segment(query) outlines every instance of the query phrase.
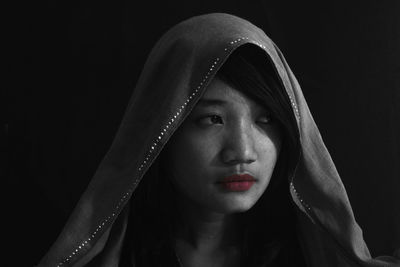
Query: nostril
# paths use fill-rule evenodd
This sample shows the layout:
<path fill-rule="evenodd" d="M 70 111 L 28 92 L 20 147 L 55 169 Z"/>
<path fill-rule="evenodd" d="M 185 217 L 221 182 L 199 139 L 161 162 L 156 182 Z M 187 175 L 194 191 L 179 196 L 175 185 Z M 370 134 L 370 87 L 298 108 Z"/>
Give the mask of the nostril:
<path fill-rule="evenodd" d="M 238 123 L 235 127 L 230 129 L 229 133 L 226 137 L 222 151 L 222 158 L 224 163 L 229 164 L 249 164 L 257 160 L 257 148 L 254 146 L 257 144 L 256 140 L 251 131 L 251 126 L 247 123 Z"/>
<path fill-rule="evenodd" d="M 251 150 L 245 149 L 247 150 L 237 150 L 229 148 L 228 149 L 224 149 L 222 152 L 222 161 L 227 164 L 249 164 L 256 161 L 256 154 Z"/>

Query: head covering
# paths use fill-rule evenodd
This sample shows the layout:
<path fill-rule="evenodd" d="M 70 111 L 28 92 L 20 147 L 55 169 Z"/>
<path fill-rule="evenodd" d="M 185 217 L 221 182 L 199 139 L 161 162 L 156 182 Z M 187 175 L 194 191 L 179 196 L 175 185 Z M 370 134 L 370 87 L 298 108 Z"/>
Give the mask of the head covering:
<path fill-rule="evenodd" d="M 83 266 L 96 258 L 96 266 L 118 266 L 123 237 L 127 227 L 127 206 L 141 179 L 152 164 L 172 135 L 196 104 L 219 69 L 234 50 L 246 44 L 251 45 L 265 52 L 265 64 L 272 64 L 285 89 L 295 115 L 300 135 L 300 146 L 297 165 L 294 173 L 290 178 L 290 194 L 298 209 L 297 215 L 299 220 L 298 230 L 303 250 L 308 266 L 322 267 L 355 266 L 384 266 L 391 267 L 400 266 L 400 259 L 392 257 L 383 257 L 372 259 L 362 236 L 362 231 L 356 222 L 344 187 L 312 117 L 299 85 L 296 79 L 278 48 L 266 35 L 263 31 L 245 20 L 231 15 L 217 13 L 194 17 L 179 24 L 168 31 L 157 43 L 149 55 L 128 106 L 124 117 L 113 143 L 59 237 L 38 266 Z"/>

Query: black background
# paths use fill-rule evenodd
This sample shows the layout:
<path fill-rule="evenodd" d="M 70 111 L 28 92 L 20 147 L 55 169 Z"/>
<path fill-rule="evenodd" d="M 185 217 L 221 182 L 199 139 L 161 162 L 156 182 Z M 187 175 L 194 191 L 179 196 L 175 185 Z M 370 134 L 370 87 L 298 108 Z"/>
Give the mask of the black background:
<path fill-rule="evenodd" d="M 227 12 L 246 18 L 263 29 L 280 47 L 299 81 L 321 133 L 341 175 L 358 221 L 364 231 L 364 236 L 373 256 L 392 253 L 400 244 L 400 1 L 247 1 L 224 1 L 146 1 L 141 3 L 132 1 L 82 1 L 14 2 L 3 8 L 5 15 L 4 50 L 8 69 L 1 92 L 3 120 L 1 134 L 1 175 L 6 178 L 3 187 L 3 226 L 2 242 L 8 249 L 2 261 L 13 266 L 30 266 L 37 263 L 55 239 L 112 141 L 127 103 L 148 53 L 161 34 L 175 24 L 194 15 L 212 12 Z"/>

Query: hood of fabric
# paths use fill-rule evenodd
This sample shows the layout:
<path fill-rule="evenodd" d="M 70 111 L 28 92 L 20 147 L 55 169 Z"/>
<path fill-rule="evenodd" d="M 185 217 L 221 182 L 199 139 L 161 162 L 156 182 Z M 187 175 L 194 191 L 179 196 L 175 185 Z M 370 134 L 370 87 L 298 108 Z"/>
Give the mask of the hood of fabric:
<path fill-rule="evenodd" d="M 265 64 L 272 64 L 291 102 L 293 113 L 296 118 L 300 136 L 300 148 L 296 170 L 291 178 L 289 190 L 298 209 L 299 229 L 304 254 L 309 266 L 400 266 L 399 261 L 394 258 L 372 259 L 362 237 L 362 232 L 355 220 L 346 192 L 330 156 L 325 146 L 310 112 L 299 85 L 279 49 L 263 31 L 247 21 L 228 14 L 210 14 L 192 18 L 181 23 L 169 30 L 156 44 L 148 57 L 114 141 L 59 237 L 39 266 L 82 266 L 96 256 L 106 252 L 105 248 L 115 241 L 126 225 L 115 221 L 126 213 L 125 207 L 144 175 L 175 131 L 194 107 L 219 69 L 234 50 L 246 44 L 253 45 L 265 53 Z M 107 262 L 108 266 L 117 266 L 115 262 Z M 111 248 L 108 252 L 109 256 L 113 253 Z"/>

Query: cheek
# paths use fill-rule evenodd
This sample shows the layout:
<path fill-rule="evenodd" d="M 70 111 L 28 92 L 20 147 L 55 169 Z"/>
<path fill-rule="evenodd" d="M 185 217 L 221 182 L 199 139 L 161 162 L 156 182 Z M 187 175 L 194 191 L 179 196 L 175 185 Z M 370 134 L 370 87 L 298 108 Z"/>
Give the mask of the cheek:
<path fill-rule="evenodd" d="M 259 160 L 260 171 L 263 176 L 269 176 L 271 175 L 277 161 L 280 152 L 281 146 L 281 140 L 280 135 L 278 130 L 272 132 L 271 131 L 267 138 L 266 136 L 262 137 L 256 146 L 258 150 Z"/>
<path fill-rule="evenodd" d="M 186 134 L 178 134 L 174 140 L 171 143 L 168 149 L 168 155 L 172 172 L 174 177 L 175 183 L 185 187 L 192 187 L 199 183 L 204 182 L 204 179 L 207 179 L 210 168 L 213 158 L 215 158 L 217 149 L 216 150 L 217 145 L 203 136 L 190 135 Z"/>
<path fill-rule="evenodd" d="M 263 169 L 273 169 L 277 160 L 279 153 L 279 147 L 272 143 L 268 143 L 261 147 L 260 158 L 259 162 Z"/>

